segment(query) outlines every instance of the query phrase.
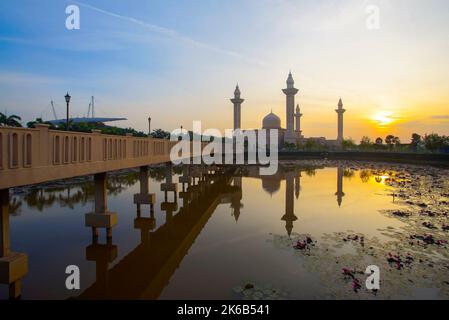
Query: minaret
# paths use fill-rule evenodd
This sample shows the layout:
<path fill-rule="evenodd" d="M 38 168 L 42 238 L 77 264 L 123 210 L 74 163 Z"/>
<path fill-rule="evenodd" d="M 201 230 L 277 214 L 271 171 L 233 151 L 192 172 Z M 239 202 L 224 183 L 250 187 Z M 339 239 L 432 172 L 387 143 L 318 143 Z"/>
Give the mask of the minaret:
<path fill-rule="evenodd" d="M 344 138 L 343 135 L 343 115 L 346 110 L 344 109 L 343 108 L 343 104 L 341 99 L 340 97 L 338 104 L 338 109 L 334 110 L 337 112 L 338 116 L 338 132 L 337 141 L 340 145 L 342 143 Z"/>
<path fill-rule="evenodd" d="M 234 92 L 234 98 L 230 99 L 234 106 L 234 130 L 241 129 L 241 105 L 244 101 L 244 99 L 241 99 L 240 96 L 241 92 L 240 92 L 238 84 L 237 85 Z"/>
<path fill-rule="evenodd" d="M 151 132 L 151 117 L 148 117 L 148 133 L 150 136 Z"/>
<path fill-rule="evenodd" d="M 345 195 L 343 191 L 343 179 L 344 169 L 342 166 L 338 166 L 337 171 L 337 191 L 335 194 L 337 197 L 337 202 L 340 208 L 344 196 Z"/>
<path fill-rule="evenodd" d="M 300 180 L 302 176 L 301 173 L 301 171 L 299 171 L 295 177 L 295 195 L 296 199 L 298 199 L 300 194 L 301 188 L 301 180 Z"/>
<path fill-rule="evenodd" d="M 234 177 L 233 180 L 233 185 L 238 188 L 238 191 L 236 191 L 232 194 L 231 198 L 231 202 L 232 214 L 235 219 L 236 223 L 237 222 L 240 215 L 240 209 L 243 208 L 243 204 L 241 203 L 242 197 L 242 177 L 240 176 L 238 177 Z"/>
<path fill-rule="evenodd" d="M 286 212 L 284 216 L 280 219 L 286 222 L 286 226 L 285 227 L 287 231 L 288 236 L 290 236 L 293 229 L 293 222 L 299 219 L 295 216 L 294 211 L 294 177 L 295 173 L 296 172 L 293 171 L 289 172 L 285 172 L 286 186 L 285 208 Z"/>
<path fill-rule="evenodd" d="M 298 134 L 298 136 L 301 136 L 301 134 L 300 119 L 300 118 L 304 115 L 300 113 L 299 103 L 296 107 L 295 120 L 296 131 Z"/>
<path fill-rule="evenodd" d="M 295 96 L 299 90 L 294 87 L 294 82 L 291 71 L 288 76 L 287 82 L 287 88 L 282 90 L 286 97 L 286 132 L 284 140 L 286 142 L 292 143 L 296 143 L 294 131 L 294 116 Z"/>

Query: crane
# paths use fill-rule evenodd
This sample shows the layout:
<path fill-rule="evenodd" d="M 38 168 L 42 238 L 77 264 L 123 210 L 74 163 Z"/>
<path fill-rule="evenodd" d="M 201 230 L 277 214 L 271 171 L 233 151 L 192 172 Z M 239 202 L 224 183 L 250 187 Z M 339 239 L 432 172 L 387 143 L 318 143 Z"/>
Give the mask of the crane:
<path fill-rule="evenodd" d="M 55 120 L 59 119 L 57 117 L 56 111 L 55 109 L 53 100 L 51 100 L 51 104 L 52 110 L 54 117 Z"/>

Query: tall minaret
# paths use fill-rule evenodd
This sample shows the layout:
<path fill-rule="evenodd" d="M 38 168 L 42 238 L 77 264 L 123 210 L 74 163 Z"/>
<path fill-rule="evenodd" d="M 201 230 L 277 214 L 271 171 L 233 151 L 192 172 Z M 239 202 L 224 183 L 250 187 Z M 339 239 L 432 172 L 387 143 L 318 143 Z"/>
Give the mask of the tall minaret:
<path fill-rule="evenodd" d="M 338 166 L 337 171 L 337 191 L 335 194 L 337 197 L 337 202 L 339 207 L 341 206 L 343 198 L 345 195 L 345 193 L 343 191 L 343 181 L 344 169 L 342 166 Z"/>
<path fill-rule="evenodd" d="M 237 85 L 234 92 L 234 98 L 230 101 L 233 103 L 234 107 L 234 130 L 241 129 L 241 105 L 244 101 L 244 99 L 241 99 L 240 96 L 241 92 L 240 92 L 238 84 Z"/>
<path fill-rule="evenodd" d="M 340 145 L 342 143 L 344 138 L 343 133 L 343 115 L 346 110 L 344 109 L 343 108 L 343 104 L 341 99 L 340 97 L 338 104 L 338 109 L 334 110 L 337 112 L 338 116 L 338 132 L 337 141 Z"/>
<path fill-rule="evenodd" d="M 289 72 L 288 78 L 286 82 L 287 84 L 287 88 L 282 90 L 286 97 L 286 132 L 284 140 L 290 143 L 295 143 L 296 141 L 294 131 L 294 116 L 295 100 L 295 96 L 299 90 L 294 87 L 294 81 L 291 72 Z"/>
<path fill-rule="evenodd" d="M 300 119 L 300 118 L 304 115 L 300 113 L 299 103 L 296 107 L 295 120 L 296 131 L 298 134 L 298 136 L 301 136 L 301 134 Z"/>
<path fill-rule="evenodd" d="M 286 212 L 281 219 L 286 222 L 285 228 L 286 228 L 288 236 L 290 236 L 292 232 L 293 228 L 293 222 L 298 219 L 294 213 L 294 187 L 295 171 L 290 171 L 285 173 L 286 184 L 286 188 L 285 207 Z"/>

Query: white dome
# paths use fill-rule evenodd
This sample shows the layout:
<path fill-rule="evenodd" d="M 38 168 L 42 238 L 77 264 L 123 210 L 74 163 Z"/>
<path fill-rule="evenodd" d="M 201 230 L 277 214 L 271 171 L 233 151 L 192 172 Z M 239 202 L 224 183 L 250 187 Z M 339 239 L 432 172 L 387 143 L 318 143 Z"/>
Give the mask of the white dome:
<path fill-rule="evenodd" d="M 281 127 L 281 121 L 279 117 L 273 113 L 272 112 L 265 116 L 263 120 L 262 127 L 264 129 L 280 129 Z"/>

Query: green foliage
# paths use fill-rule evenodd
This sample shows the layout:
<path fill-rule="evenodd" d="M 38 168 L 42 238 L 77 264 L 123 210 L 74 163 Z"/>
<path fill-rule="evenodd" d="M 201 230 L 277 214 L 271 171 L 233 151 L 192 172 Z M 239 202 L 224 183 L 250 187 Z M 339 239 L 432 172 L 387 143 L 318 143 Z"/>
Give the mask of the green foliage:
<path fill-rule="evenodd" d="M 343 139 L 342 146 L 343 149 L 346 150 L 352 150 L 356 149 L 356 145 L 354 140 L 351 138 L 347 138 L 349 139 Z"/>
<path fill-rule="evenodd" d="M 45 124 L 49 125 L 49 128 L 52 129 L 56 129 L 56 127 L 52 124 L 49 122 L 45 122 L 41 119 L 43 118 L 37 118 L 33 121 L 31 121 L 27 123 L 27 128 L 35 128 L 35 125 L 38 124 Z"/>
<path fill-rule="evenodd" d="M 21 119 L 22 118 L 16 115 L 12 115 L 8 116 L 0 112 L 0 126 L 20 127 L 22 127 L 21 122 L 20 124 Z"/>
<path fill-rule="evenodd" d="M 363 149 L 370 149 L 372 145 L 371 139 L 369 137 L 365 136 L 363 136 L 360 142 L 360 148 Z"/>
<path fill-rule="evenodd" d="M 286 149 L 288 151 L 295 151 L 297 149 L 295 144 L 294 143 L 290 143 L 286 142 L 284 144 L 284 149 Z"/>
<path fill-rule="evenodd" d="M 164 139 L 170 139 L 170 132 L 165 131 L 161 129 L 156 129 L 149 135 L 153 138 Z"/>
<path fill-rule="evenodd" d="M 424 144 L 427 150 L 429 150 L 433 152 L 435 151 L 439 151 L 448 150 L 449 148 L 449 137 L 443 135 L 441 136 L 437 134 L 433 133 L 432 134 L 426 135 L 424 137 Z"/>

